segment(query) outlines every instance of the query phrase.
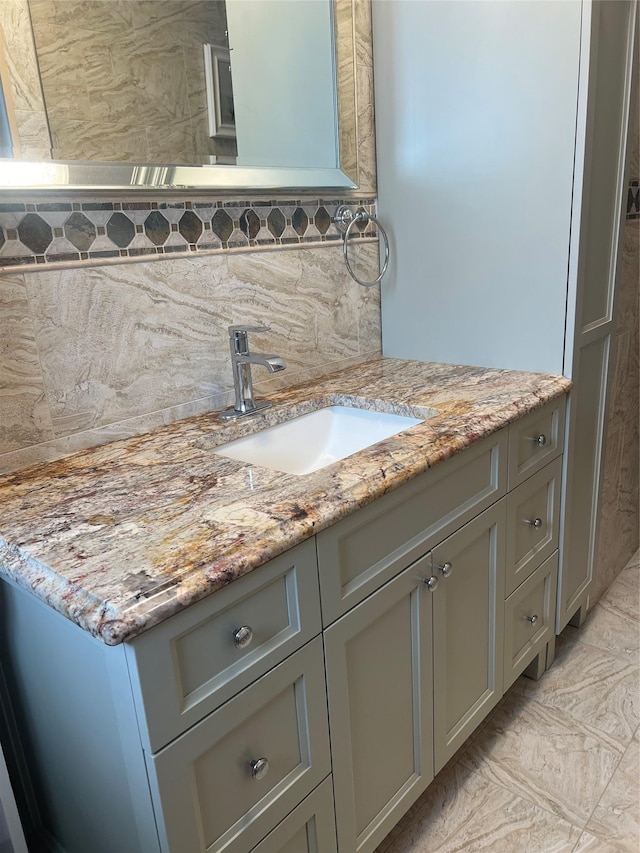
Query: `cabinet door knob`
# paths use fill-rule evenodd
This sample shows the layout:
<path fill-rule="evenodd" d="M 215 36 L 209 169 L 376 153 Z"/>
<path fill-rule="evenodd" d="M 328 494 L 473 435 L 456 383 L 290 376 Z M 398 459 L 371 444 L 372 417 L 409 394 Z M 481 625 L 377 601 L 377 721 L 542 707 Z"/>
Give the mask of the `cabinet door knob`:
<path fill-rule="evenodd" d="M 250 762 L 251 772 L 251 777 L 256 780 L 262 780 L 266 775 L 269 769 L 269 761 L 265 758 L 260 758 Z"/>
<path fill-rule="evenodd" d="M 539 517 L 538 517 L 534 519 L 525 519 L 526 523 L 537 529 L 541 528 L 543 526 L 543 522 L 541 518 Z"/>
<path fill-rule="evenodd" d="M 439 580 L 437 576 L 432 576 L 428 578 L 419 577 L 419 579 L 429 590 L 429 591 L 433 592 L 437 586 Z"/>
<path fill-rule="evenodd" d="M 531 616 L 525 616 L 525 620 L 529 622 L 532 626 L 536 624 L 538 620 L 538 616 L 535 614 Z"/>
<path fill-rule="evenodd" d="M 532 437 L 532 441 L 536 444 L 541 447 L 545 446 L 547 442 L 547 438 L 545 434 L 541 433 L 541 434 Z"/>
<path fill-rule="evenodd" d="M 247 626 L 242 626 L 234 632 L 234 645 L 239 649 L 243 649 L 249 646 L 252 642 L 253 634 L 251 627 Z"/>
<path fill-rule="evenodd" d="M 444 578 L 446 578 L 450 576 L 452 572 L 452 563 L 447 560 L 444 564 L 438 565 L 438 569 L 441 573 Z"/>

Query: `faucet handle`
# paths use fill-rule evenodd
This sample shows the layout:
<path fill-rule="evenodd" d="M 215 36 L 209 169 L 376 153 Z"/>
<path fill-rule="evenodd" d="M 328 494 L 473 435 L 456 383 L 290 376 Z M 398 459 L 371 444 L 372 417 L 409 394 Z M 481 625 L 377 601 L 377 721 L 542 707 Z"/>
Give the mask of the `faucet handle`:
<path fill-rule="evenodd" d="M 229 335 L 232 336 L 236 333 L 247 333 L 251 332 L 260 333 L 271 331 L 271 327 L 265 326 L 258 326 L 236 325 L 230 325 L 228 328 Z"/>

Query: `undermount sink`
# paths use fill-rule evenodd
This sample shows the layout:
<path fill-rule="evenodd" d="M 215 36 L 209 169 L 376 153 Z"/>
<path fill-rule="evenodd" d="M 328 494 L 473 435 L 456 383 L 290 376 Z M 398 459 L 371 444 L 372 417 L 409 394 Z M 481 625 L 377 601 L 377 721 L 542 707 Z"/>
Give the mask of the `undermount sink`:
<path fill-rule="evenodd" d="M 221 456 L 291 474 L 302 475 L 316 471 L 420 423 L 422 419 L 341 406 L 329 406 L 268 428 L 249 436 L 239 439 L 216 448 L 214 452 Z"/>

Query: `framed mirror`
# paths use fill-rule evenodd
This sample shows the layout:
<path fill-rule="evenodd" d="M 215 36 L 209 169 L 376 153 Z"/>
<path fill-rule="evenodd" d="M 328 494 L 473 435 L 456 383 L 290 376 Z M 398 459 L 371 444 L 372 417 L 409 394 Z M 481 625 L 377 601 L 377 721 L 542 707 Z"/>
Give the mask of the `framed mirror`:
<path fill-rule="evenodd" d="M 3 95 L 0 105 L 0 149 L 6 156 L 0 160 L 0 188 L 15 190 L 118 191 L 126 190 L 229 191 L 304 189 L 356 189 L 356 159 L 352 145 L 357 131 L 352 0 L 15 0 L 1 0 L 0 77 Z"/>

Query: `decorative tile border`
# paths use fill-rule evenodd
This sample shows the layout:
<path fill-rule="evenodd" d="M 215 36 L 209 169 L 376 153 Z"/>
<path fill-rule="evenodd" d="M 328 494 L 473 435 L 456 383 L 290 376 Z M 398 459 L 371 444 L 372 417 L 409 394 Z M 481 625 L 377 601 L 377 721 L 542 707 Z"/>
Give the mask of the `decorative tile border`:
<path fill-rule="evenodd" d="M 629 181 L 628 193 L 627 196 L 626 219 L 640 219 L 640 182 L 637 178 Z"/>
<path fill-rule="evenodd" d="M 245 199 L 165 201 L 94 201 L 20 202 L 0 203 L 0 269 L 26 265 L 48 265 L 78 262 L 96 263 L 105 260 L 183 254 L 202 251 L 223 252 L 229 249 L 312 244 L 339 241 L 343 237 L 332 220 L 339 205 L 345 203 L 352 207 L 375 213 L 375 198 L 330 199 L 303 198 L 282 200 L 262 199 L 250 202 Z M 354 236 L 376 236 L 374 223 L 360 224 Z"/>

